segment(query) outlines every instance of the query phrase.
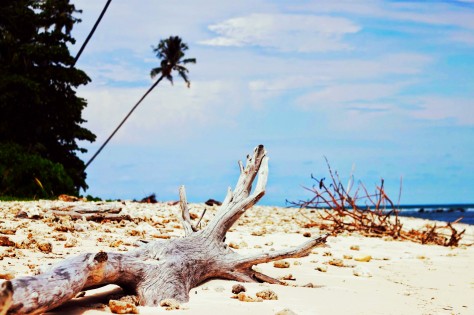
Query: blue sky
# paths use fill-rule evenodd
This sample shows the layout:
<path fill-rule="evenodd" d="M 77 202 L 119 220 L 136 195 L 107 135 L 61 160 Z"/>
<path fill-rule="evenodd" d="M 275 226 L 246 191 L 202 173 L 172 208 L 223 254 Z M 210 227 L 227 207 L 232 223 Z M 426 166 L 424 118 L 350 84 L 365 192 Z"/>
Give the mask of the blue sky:
<path fill-rule="evenodd" d="M 260 203 L 270 205 L 284 205 L 285 199 L 296 200 L 310 197 L 301 186 L 312 186 L 310 175 L 328 177 L 325 156 L 346 183 L 351 173 L 371 190 L 384 178 L 389 197 L 397 201 L 401 177 L 403 181 L 401 203 L 461 203 L 474 201 L 474 1 L 260 1 L 136 1 L 114 0 L 77 66 L 87 72 L 93 82 L 77 91 L 79 95 L 87 99 L 88 106 L 83 113 L 87 127 L 97 135 L 96 143 L 81 143 L 89 152 L 81 156 L 85 161 L 90 157 L 152 83 L 148 71 L 159 64 L 151 49 L 163 38 L 178 34 L 189 46 L 187 57 L 197 57 L 197 64 L 188 66 L 192 84 L 189 90 L 176 76 L 174 87 L 163 81 L 146 99 L 87 170 L 89 189 L 84 193 L 104 198 L 139 199 L 154 192 L 159 200 L 177 200 L 179 186 L 185 184 L 190 202 L 201 202 L 210 198 L 223 199 L 227 188 L 235 184 L 238 174 L 238 162 L 258 144 L 265 144 L 270 158 L 270 169 L 267 193 Z M 70 48 L 74 54 L 92 26 L 106 1 L 73 1 L 83 12 L 73 34 L 79 44 Z"/>

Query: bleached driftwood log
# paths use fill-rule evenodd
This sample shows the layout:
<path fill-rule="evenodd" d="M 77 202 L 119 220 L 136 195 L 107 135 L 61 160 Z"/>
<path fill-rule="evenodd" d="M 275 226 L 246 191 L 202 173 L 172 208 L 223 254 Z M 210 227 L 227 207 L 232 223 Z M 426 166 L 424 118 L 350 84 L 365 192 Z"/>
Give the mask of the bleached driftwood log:
<path fill-rule="evenodd" d="M 0 287 L 0 314 L 38 314 L 54 308 L 73 298 L 81 291 L 108 284 L 116 284 L 136 295 L 141 305 L 156 306 L 165 298 L 173 298 L 181 302 L 189 301 L 189 290 L 211 279 L 219 278 L 247 282 L 257 282 L 280 283 L 280 281 L 252 269 L 253 265 L 291 257 L 300 257 L 308 255 L 313 247 L 326 241 L 327 235 L 310 240 L 295 248 L 254 255 L 243 256 L 231 250 L 224 241 L 227 232 L 243 213 L 257 202 L 264 195 L 268 172 L 268 159 L 264 148 L 261 144 L 254 151 L 253 156 L 248 156 L 246 166 L 239 162 L 241 174 L 234 190 L 229 189 L 226 197 L 219 211 L 204 229 L 198 230 L 191 222 L 184 187 L 180 188 L 180 204 L 185 236 L 181 238 L 155 241 L 127 253 L 86 253 L 60 262 L 49 271 L 35 276 L 17 278 L 2 283 Z M 252 183 L 258 174 L 258 181 L 252 193 Z"/>

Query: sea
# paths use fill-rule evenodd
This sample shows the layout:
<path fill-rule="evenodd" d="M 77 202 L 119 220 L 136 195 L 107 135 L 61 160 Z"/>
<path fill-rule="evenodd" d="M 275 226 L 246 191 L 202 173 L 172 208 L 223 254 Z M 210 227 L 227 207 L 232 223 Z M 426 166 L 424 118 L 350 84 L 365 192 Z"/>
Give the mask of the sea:
<path fill-rule="evenodd" d="M 426 219 L 447 222 L 452 222 L 456 221 L 460 223 L 474 225 L 474 204 L 429 204 L 425 205 L 400 205 L 399 207 L 400 211 L 398 215 L 403 216 L 421 218 Z"/>

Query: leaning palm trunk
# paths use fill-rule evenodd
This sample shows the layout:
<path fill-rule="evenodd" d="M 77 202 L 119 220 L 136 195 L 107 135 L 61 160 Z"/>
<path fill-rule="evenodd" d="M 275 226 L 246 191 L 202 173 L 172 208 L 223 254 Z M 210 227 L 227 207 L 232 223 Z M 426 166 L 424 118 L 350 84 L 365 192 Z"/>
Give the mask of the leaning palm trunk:
<path fill-rule="evenodd" d="M 0 295 L 0 314 L 35 314 L 45 312 L 62 304 L 72 298 L 82 290 L 109 284 L 116 284 L 136 294 L 140 305 L 157 306 L 163 299 L 173 298 L 181 302 L 188 302 L 191 289 L 211 279 L 219 278 L 247 282 L 265 282 L 277 284 L 281 281 L 251 269 L 254 265 L 281 259 L 307 256 L 316 245 L 326 242 L 327 235 L 312 239 L 295 248 L 245 256 L 238 254 L 228 247 L 225 242 L 226 233 L 245 211 L 258 202 L 264 196 L 268 173 L 268 159 L 264 148 L 261 144 L 254 151 L 253 156 L 248 156 L 246 166 L 239 162 L 240 176 L 234 190 L 229 189 L 222 205 L 216 215 L 203 230 L 198 230 L 191 222 L 184 187 L 180 187 L 180 200 L 181 216 L 185 237 L 171 240 L 160 240 L 149 243 L 136 250 L 125 253 L 108 253 L 104 252 L 83 254 L 60 262 L 48 272 L 35 276 L 18 278 L 2 283 Z M 252 183 L 258 175 L 258 180 L 252 193 Z"/>
<path fill-rule="evenodd" d="M 97 156 L 108 143 L 116 133 L 122 126 L 134 111 L 146 97 L 159 83 L 163 78 L 163 76 L 161 76 L 146 92 L 140 99 L 132 108 L 124 118 L 121 122 L 107 139 L 96 152 L 89 160 L 85 165 L 84 169 L 86 169 L 89 165 Z"/>

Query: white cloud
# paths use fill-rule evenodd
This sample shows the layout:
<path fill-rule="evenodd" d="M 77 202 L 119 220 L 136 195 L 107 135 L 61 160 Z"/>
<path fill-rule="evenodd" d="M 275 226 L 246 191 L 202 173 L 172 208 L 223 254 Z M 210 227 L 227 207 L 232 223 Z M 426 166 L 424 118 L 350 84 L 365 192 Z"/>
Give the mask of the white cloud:
<path fill-rule="evenodd" d="M 418 97 L 413 100 L 418 104 L 418 109 L 411 111 L 410 113 L 412 117 L 433 121 L 448 121 L 452 124 L 461 125 L 474 125 L 474 101 L 470 99 L 455 97 L 450 98 L 441 96 L 427 96 L 423 97 Z"/>
<path fill-rule="evenodd" d="M 220 36 L 209 40 L 201 41 L 202 44 L 214 46 L 256 46 L 274 48 L 284 51 L 312 52 L 333 51 L 351 49 L 351 46 L 343 41 L 343 37 L 348 34 L 357 33 L 361 28 L 350 20 L 345 18 L 326 16 L 303 15 L 287 14 L 249 14 L 251 15 L 233 18 L 217 24 L 210 25 L 209 29 Z"/>
<path fill-rule="evenodd" d="M 219 82 L 193 82 L 190 89 L 185 88 L 183 82 L 178 82 L 173 86 L 164 81 L 152 91 L 133 113 L 114 138 L 114 142 L 132 144 L 146 143 L 152 139 L 157 143 L 166 143 L 175 139 L 191 139 L 197 136 L 196 129 L 201 131 L 221 127 L 232 128 L 235 124 L 235 116 L 239 114 L 242 104 L 246 103 L 235 88 L 235 84 Z M 102 142 L 115 128 L 144 93 L 148 87 L 136 88 L 89 88 L 85 87 L 79 91 L 79 95 L 88 100 L 88 105 L 83 115 L 88 122 L 84 125 L 98 136 L 97 143 Z M 222 107 L 224 97 L 227 103 Z"/>

